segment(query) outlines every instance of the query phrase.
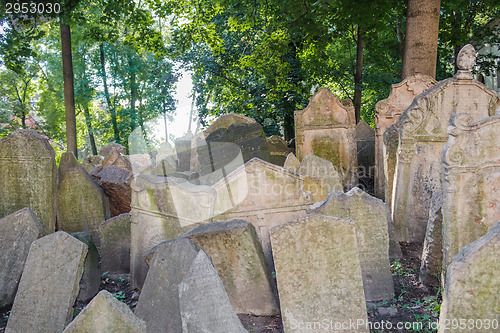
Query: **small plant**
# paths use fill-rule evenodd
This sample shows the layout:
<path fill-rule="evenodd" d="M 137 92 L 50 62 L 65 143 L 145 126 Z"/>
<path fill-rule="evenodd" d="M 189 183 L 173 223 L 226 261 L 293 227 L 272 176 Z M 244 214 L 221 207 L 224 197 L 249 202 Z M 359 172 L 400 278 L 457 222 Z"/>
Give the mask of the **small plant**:
<path fill-rule="evenodd" d="M 126 295 L 122 292 L 124 291 L 119 291 L 117 292 L 112 294 L 115 298 L 122 302 L 125 302 L 126 298 Z"/>

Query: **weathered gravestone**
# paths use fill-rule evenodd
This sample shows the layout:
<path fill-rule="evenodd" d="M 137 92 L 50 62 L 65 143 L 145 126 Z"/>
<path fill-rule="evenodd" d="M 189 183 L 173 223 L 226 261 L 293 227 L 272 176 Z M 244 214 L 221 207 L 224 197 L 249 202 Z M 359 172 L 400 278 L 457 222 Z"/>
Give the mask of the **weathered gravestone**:
<path fill-rule="evenodd" d="M 443 262 L 442 249 L 442 230 L 443 218 L 442 214 L 443 196 L 443 191 L 434 192 L 432 196 L 429 214 L 429 219 L 427 225 L 426 235 L 423 247 L 419 277 L 420 281 L 425 285 L 440 286 L 442 266 Z"/>
<path fill-rule="evenodd" d="M 182 332 L 182 325 L 180 308 L 179 303 L 179 294 L 178 287 L 188 272 L 195 258 L 200 249 L 189 239 L 176 239 L 163 242 L 151 249 L 148 253 L 147 258 L 150 266 L 135 312 L 135 314 L 146 322 L 148 332 L 155 333 L 166 332 L 171 333 Z"/>
<path fill-rule="evenodd" d="M 293 149 L 289 148 L 285 140 L 277 135 L 273 135 L 266 139 L 266 145 L 269 152 L 269 162 L 270 162 L 279 166 L 283 166 L 287 158 L 288 154 L 292 153 Z"/>
<path fill-rule="evenodd" d="M 105 290 L 103 290 L 94 298 L 66 328 L 62 333 L 146 333 L 146 326 L 144 322 L 136 317 L 125 303 L 118 301 L 112 294 Z"/>
<path fill-rule="evenodd" d="M 62 231 L 58 231 L 34 241 L 31 246 L 5 332 L 10 333 L 28 332 L 33 333 L 58 333 L 63 331 L 66 326 L 71 320 L 73 312 L 73 305 L 79 291 L 79 282 L 83 272 L 83 266 L 87 252 L 87 246 L 73 237 Z"/>
<path fill-rule="evenodd" d="M 354 106 L 344 106 L 337 97 L 325 88 L 321 88 L 312 96 L 306 109 L 295 111 L 294 117 L 295 123 L 296 155 L 298 159 L 302 160 L 306 154 L 313 154 L 332 162 L 335 168 L 342 174 L 343 186 L 349 188 L 356 185 L 357 181 L 357 168 Z"/>
<path fill-rule="evenodd" d="M 98 245 L 98 232 L 99 224 L 107 220 L 110 216 L 108 200 L 105 196 L 102 190 L 82 168 L 72 168 L 65 171 L 63 178 L 59 184 L 56 197 L 57 207 L 57 220 L 59 230 L 63 230 L 69 233 L 85 231 L 91 233 Z"/>
<path fill-rule="evenodd" d="M 131 215 L 127 213 L 112 218 L 100 224 L 99 229 L 100 248 L 101 258 L 101 267 L 102 271 L 106 271 L 115 274 L 128 274 L 130 271 L 130 255 L 131 233 Z"/>
<path fill-rule="evenodd" d="M 324 332 L 324 327 L 311 327 L 316 322 L 322 323 L 327 320 L 328 329 L 342 331 L 342 326 L 338 327 L 335 325 L 349 325 L 350 322 L 367 321 L 367 315 L 355 228 L 353 222 L 346 219 L 317 215 L 309 215 L 305 217 L 289 222 L 271 229 L 271 241 L 273 250 L 284 331 L 288 333 L 295 332 Z M 348 331 L 353 332 L 368 332 L 364 325 Z"/>
<path fill-rule="evenodd" d="M 337 191 L 332 191 L 325 202 L 312 206 L 310 213 L 346 218 L 352 220 L 355 226 L 356 236 L 364 288 L 364 294 L 367 301 L 373 301 L 393 298 L 394 289 L 388 256 L 389 248 L 388 226 L 390 222 L 390 216 L 388 208 L 382 201 L 355 187 L 345 194 Z"/>
<path fill-rule="evenodd" d="M 267 264 L 271 272 L 274 271 L 271 248 L 269 237 L 269 229 L 273 227 L 299 217 L 306 216 L 308 208 L 313 202 L 311 193 L 304 191 L 304 178 L 301 176 L 276 165 L 255 158 L 245 163 L 244 167 L 239 168 L 218 183 L 213 186 L 218 193 L 229 185 L 233 196 L 237 196 L 241 193 L 246 193 L 242 201 L 238 198 L 231 200 L 239 203 L 232 208 L 214 217 L 213 220 L 220 221 L 229 221 L 235 219 L 242 219 L 251 222 L 255 228 L 263 249 Z M 215 208 L 216 213 L 223 209 Z M 221 205 L 228 201 L 221 200 Z"/>
<path fill-rule="evenodd" d="M 296 173 L 298 169 L 300 166 L 300 162 L 296 157 L 294 153 L 289 153 L 287 156 L 287 157 L 283 166 L 286 169 Z"/>
<path fill-rule="evenodd" d="M 251 223 L 241 220 L 234 220 L 227 222 L 215 222 L 201 225 L 181 236 L 189 238 L 208 254 L 222 281 L 234 308 L 238 314 L 250 314 L 260 316 L 269 316 L 279 314 L 279 308 L 270 274 L 265 263 L 264 256 L 255 229 Z"/>
<path fill-rule="evenodd" d="M 385 202 L 393 211 L 392 200 L 394 181 L 394 177 L 396 168 L 397 156 L 397 152 L 399 140 L 399 131 L 401 124 L 399 121 L 392 125 L 384 132 L 383 137 L 383 152 L 384 186 Z"/>
<path fill-rule="evenodd" d="M 500 115 L 490 117 L 471 123 L 471 117 L 464 114 L 458 114 L 451 119 L 450 134 L 449 139 L 443 150 L 444 193 L 443 212 L 443 261 L 444 267 L 450 263 L 452 258 L 460 248 L 486 234 L 491 227 L 500 220 Z"/>
<path fill-rule="evenodd" d="M 107 157 L 106 156 L 99 167 L 103 168 L 110 166 L 114 166 L 122 168 L 127 170 L 132 171 L 132 166 L 127 156 L 121 153 L 120 153 L 116 150 L 112 150 Z M 100 171 L 100 168 L 99 169 L 96 171 Z"/>
<path fill-rule="evenodd" d="M 498 332 L 500 319 L 500 303 L 499 299 L 500 291 L 500 267 L 498 259 L 500 255 L 500 223 L 497 223 L 487 234 L 475 241 L 461 248 L 453 258 L 452 262 L 448 267 L 443 295 L 443 302 L 441 306 L 438 333 L 448 332 L 471 332 L 475 333 L 484 332 Z"/>
<path fill-rule="evenodd" d="M 5 304 L 12 304 L 24 267 L 28 254 L 31 243 L 37 239 L 43 232 L 43 227 L 33 211 L 29 208 L 24 208 L 1 219 L 0 220 L 0 302 L 2 306 Z"/>
<path fill-rule="evenodd" d="M 432 193 L 442 189 L 441 178 L 441 152 L 448 138 L 447 131 L 450 118 L 454 113 L 467 113 L 472 120 L 477 120 L 493 115 L 500 104 L 500 100 L 498 94 L 479 82 L 472 79 L 471 71 L 475 61 L 466 63 L 471 52 L 475 54 L 472 45 L 467 45 L 460 51 L 457 61 L 460 70 L 455 77 L 441 81 L 414 99 L 412 105 L 398 118 L 401 123 L 399 138 L 393 198 L 394 198 L 392 214 L 396 229 L 404 241 L 420 243 L 424 241 L 429 209 Z M 468 72 L 468 76 L 461 72 Z"/>
<path fill-rule="evenodd" d="M 371 183 L 374 177 L 375 155 L 375 133 L 374 129 L 363 120 L 360 120 L 356 126 L 356 141 L 357 149 L 358 171 L 358 178 L 362 179 L 366 182 L 368 181 Z"/>
<path fill-rule="evenodd" d="M 118 153 L 125 154 L 126 152 L 126 148 L 118 143 L 112 142 L 102 147 L 99 151 L 99 156 L 107 157 L 109 155 L 114 151 L 117 151 Z"/>
<path fill-rule="evenodd" d="M 342 176 L 338 172 L 331 162 L 325 159 L 319 157 L 312 154 L 306 154 L 303 159 L 297 171 L 298 174 L 304 176 L 318 178 L 322 180 L 326 188 L 326 193 L 329 193 L 334 190 L 339 191 L 343 191 Z"/>
<path fill-rule="evenodd" d="M 84 270 L 79 285 L 79 293 L 77 297 L 77 301 L 87 302 L 93 298 L 99 291 L 101 280 L 102 271 L 100 265 L 100 259 L 98 251 L 90 233 L 82 232 L 70 234 L 80 241 L 87 245 L 87 253 L 84 264 Z"/>
<path fill-rule="evenodd" d="M 192 135 L 189 133 L 183 137 L 175 140 L 176 156 L 177 156 L 178 164 L 176 170 L 179 171 L 190 171 L 191 149 L 191 145 Z"/>
<path fill-rule="evenodd" d="M 232 306 L 223 284 L 211 262 L 210 258 L 206 255 L 204 251 L 200 250 L 194 260 L 186 275 L 178 287 L 179 293 L 179 300 L 182 323 L 182 333 L 203 333 L 207 332 L 214 333 L 247 333 Z"/>
<path fill-rule="evenodd" d="M 60 182 L 66 170 L 73 168 L 80 168 L 81 166 L 77 160 L 73 152 L 67 151 L 61 155 L 61 157 L 58 168 L 58 179 Z"/>
<path fill-rule="evenodd" d="M 104 168 L 94 175 L 93 178 L 102 189 L 108 199 L 111 216 L 118 216 L 118 215 L 130 212 L 131 194 L 131 190 L 130 185 L 133 175 L 132 171 L 115 166 L 109 166 Z"/>
<path fill-rule="evenodd" d="M 384 173 L 384 158 L 383 149 L 384 141 L 383 136 L 385 131 L 396 122 L 399 117 L 403 112 L 412 102 L 414 98 L 432 86 L 436 82 L 432 77 L 417 73 L 416 75 L 407 77 L 399 83 L 392 85 L 390 94 L 388 98 L 377 102 L 375 109 L 375 193 L 377 197 L 384 199 L 386 190 L 392 191 L 392 187 L 385 188 Z M 395 140 L 397 145 L 397 136 L 394 136 L 391 142 Z M 396 150 L 391 157 L 395 161 L 395 156 Z M 390 180 L 392 185 L 392 177 Z"/>
<path fill-rule="evenodd" d="M 203 136 L 206 137 L 216 130 L 223 128 L 227 128 L 234 124 L 254 124 L 257 122 L 252 118 L 241 115 L 233 113 L 227 113 L 229 114 L 224 114 L 217 118 L 208 128 L 203 131 Z"/>
<path fill-rule="evenodd" d="M 31 208 L 38 217 L 44 229 L 42 234 L 49 234 L 55 231 L 55 212 L 54 199 L 56 191 L 57 174 L 54 151 L 47 140 L 32 130 L 20 129 L 0 141 L 0 196 L 0 217 L 4 217 L 21 209 L 27 207 Z"/>

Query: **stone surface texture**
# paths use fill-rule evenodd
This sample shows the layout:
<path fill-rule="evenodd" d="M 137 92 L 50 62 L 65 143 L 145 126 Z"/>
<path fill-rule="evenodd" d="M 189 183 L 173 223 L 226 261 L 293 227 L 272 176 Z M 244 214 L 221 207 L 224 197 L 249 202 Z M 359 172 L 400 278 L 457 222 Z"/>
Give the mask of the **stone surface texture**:
<path fill-rule="evenodd" d="M 99 151 L 99 156 L 107 157 L 112 151 L 117 151 L 118 153 L 125 154 L 126 152 L 126 148 L 118 143 L 112 142 L 102 147 Z"/>
<path fill-rule="evenodd" d="M 375 154 L 375 132 L 373 128 L 365 121 L 361 119 L 356 126 L 356 138 L 357 150 L 358 172 L 358 178 L 374 178 Z"/>
<path fill-rule="evenodd" d="M 115 166 L 109 166 L 104 168 L 92 177 L 102 189 L 107 198 L 108 198 L 110 211 L 112 217 L 120 215 L 120 214 L 129 213 L 131 209 L 130 205 L 131 203 L 131 190 L 130 185 L 133 175 L 132 171 Z"/>
<path fill-rule="evenodd" d="M 131 214 L 125 213 L 110 219 L 100 224 L 99 229 L 100 248 L 101 260 L 101 267 L 102 271 L 114 274 L 126 274 L 130 273 L 130 257 L 131 235 Z"/>
<path fill-rule="evenodd" d="M 297 171 L 300 166 L 300 162 L 297 158 L 294 153 L 290 153 L 288 154 L 283 166 L 284 168 L 293 172 L 297 172 Z"/>
<path fill-rule="evenodd" d="M 101 270 L 99 253 L 90 233 L 82 232 L 70 234 L 74 237 L 87 245 L 88 252 L 87 253 L 84 264 L 84 270 L 79 285 L 79 293 L 77 297 L 77 301 L 87 302 L 97 295 L 101 282 L 102 269 Z"/>
<path fill-rule="evenodd" d="M 333 165 L 329 160 L 324 159 L 312 154 L 306 154 L 303 158 L 297 171 L 298 174 L 304 176 L 318 178 L 324 183 L 325 187 L 326 193 L 329 193 L 334 190 L 337 191 L 343 191 L 342 176 Z"/>
<path fill-rule="evenodd" d="M 279 166 L 283 166 L 286 160 L 289 153 L 293 153 L 293 149 L 289 148 L 285 140 L 277 135 L 273 135 L 266 139 L 266 145 L 269 152 L 269 162 L 270 162 Z"/>

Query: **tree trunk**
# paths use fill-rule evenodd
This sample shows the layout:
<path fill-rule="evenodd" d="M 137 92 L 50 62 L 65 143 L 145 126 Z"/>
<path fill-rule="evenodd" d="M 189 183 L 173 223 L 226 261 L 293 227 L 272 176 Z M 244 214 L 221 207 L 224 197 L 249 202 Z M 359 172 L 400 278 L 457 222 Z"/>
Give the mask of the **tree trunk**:
<path fill-rule="evenodd" d="M 107 82 L 107 79 L 105 67 L 105 58 L 104 47 L 102 43 L 100 45 L 100 56 L 101 68 L 101 72 L 103 83 L 105 96 L 108 106 L 110 113 L 113 130 L 114 135 L 114 139 L 116 143 L 121 143 L 120 136 L 118 128 L 116 114 L 114 106 L 110 98 Z"/>
<path fill-rule="evenodd" d="M 98 155 L 97 149 L 94 136 L 93 130 L 90 113 L 88 107 L 88 103 L 85 103 L 85 105 L 83 105 L 84 114 L 86 122 L 89 138 L 90 143 L 93 155 Z"/>
<path fill-rule="evenodd" d="M 71 48 L 71 40 L 70 27 L 62 22 L 60 23 L 62 58 L 63 68 L 64 90 L 65 115 L 66 129 L 67 151 L 71 151 L 78 158 L 77 145 L 76 121 L 74 91 L 72 57 Z"/>
<path fill-rule="evenodd" d="M 354 80 L 355 84 L 354 101 L 353 101 L 355 109 L 355 118 L 357 124 L 360 120 L 361 103 L 362 91 L 362 79 L 363 61 L 363 57 L 364 41 L 363 43 L 364 33 L 362 27 L 358 24 L 357 35 L 357 45 L 356 64 L 356 68 Z"/>
<path fill-rule="evenodd" d="M 434 78 L 436 77 L 437 51 L 439 26 L 440 4 L 440 0 L 408 0 L 406 28 L 405 46 L 402 71 L 402 79 L 417 73 L 428 75 Z"/>

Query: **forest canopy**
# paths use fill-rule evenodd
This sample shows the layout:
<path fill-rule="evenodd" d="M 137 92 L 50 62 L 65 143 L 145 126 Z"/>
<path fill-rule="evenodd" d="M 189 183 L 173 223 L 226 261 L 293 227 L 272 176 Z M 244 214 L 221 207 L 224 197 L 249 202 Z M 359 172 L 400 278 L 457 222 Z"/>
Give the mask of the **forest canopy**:
<path fill-rule="evenodd" d="M 358 117 L 373 125 L 375 103 L 388 96 L 391 84 L 401 81 L 406 29 L 407 2 L 392 0 L 247 0 L 92 0 L 52 1 L 2 1 L 1 11 L 0 64 L 0 139 L 18 128 L 33 128 L 49 138 L 56 150 L 65 150 L 72 136 L 67 130 L 69 113 L 74 112 L 76 126 L 75 143 L 81 156 L 97 154 L 97 148 L 109 142 L 117 142 L 127 146 L 130 134 L 137 130 L 150 147 L 157 145 L 150 136 L 148 121 L 160 117 L 171 119 L 175 114 L 176 107 L 175 92 L 180 76 L 189 70 L 193 78 L 192 101 L 201 128 L 214 116 L 232 112 L 252 117 L 262 124 L 267 135 L 280 134 L 288 140 L 294 137 L 293 111 L 305 108 L 312 93 L 320 87 L 326 87 L 343 99 L 352 99 Z M 442 0 L 440 4 L 436 80 L 453 76 L 455 69 L 454 60 L 462 45 L 472 43 L 477 50 L 486 45 L 500 45 L 500 0 L 467 1 L 461 0 Z M 491 75 L 498 71 L 498 56 L 487 52 L 478 57 L 479 72 Z M 70 94 L 67 80 L 71 73 L 72 81 Z M 68 72 L 68 58 L 72 73 Z"/>

